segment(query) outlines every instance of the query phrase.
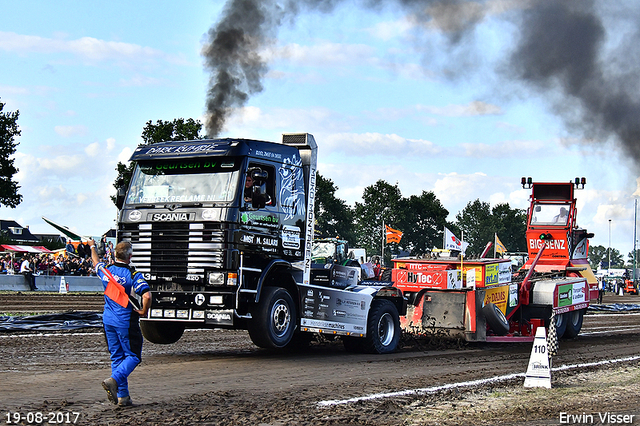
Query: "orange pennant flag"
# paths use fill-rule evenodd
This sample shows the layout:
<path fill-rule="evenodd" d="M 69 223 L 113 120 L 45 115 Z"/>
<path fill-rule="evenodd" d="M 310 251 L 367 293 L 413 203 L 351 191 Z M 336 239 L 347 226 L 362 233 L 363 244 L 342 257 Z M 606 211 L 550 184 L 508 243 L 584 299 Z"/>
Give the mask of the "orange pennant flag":
<path fill-rule="evenodd" d="M 394 229 L 389 227 L 388 225 L 385 225 L 386 229 L 386 243 L 390 243 L 391 242 L 395 243 L 399 243 L 403 234 L 403 232 Z"/>
<path fill-rule="evenodd" d="M 117 282 L 111 273 L 105 268 L 99 268 L 108 279 L 108 283 L 106 288 L 104 294 L 116 303 L 125 308 L 129 305 L 129 298 L 123 286 Z"/>

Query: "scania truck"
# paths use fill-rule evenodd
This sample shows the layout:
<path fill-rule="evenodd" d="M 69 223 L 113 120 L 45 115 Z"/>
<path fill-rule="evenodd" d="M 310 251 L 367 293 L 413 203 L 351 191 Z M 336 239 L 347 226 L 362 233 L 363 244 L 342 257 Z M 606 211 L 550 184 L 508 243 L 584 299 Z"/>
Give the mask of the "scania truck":
<path fill-rule="evenodd" d="M 399 316 L 406 314 L 406 300 L 399 289 L 388 284 L 360 281 L 360 268 L 332 263 L 317 264 L 312 261 L 316 183 L 317 145 L 313 136 L 307 133 L 283 134 L 281 143 L 235 138 L 164 142 L 139 146 L 131 157 L 135 167 L 128 187 L 118 190 L 118 239 L 131 242 L 133 249 L 132 262 L 151 286 L 152 306 L 146 318 L 141 318 L 141 328 L 146 339 L 155 343 L 173 343 L 179 340 L 186 328 L 219 328 L 246 329 L 255 345 L 280 350 L 308 340 L 311 332 L 343 337 L 346 349 L 378 353 L 392 352 L 397 348 L 400 338 Z"/>

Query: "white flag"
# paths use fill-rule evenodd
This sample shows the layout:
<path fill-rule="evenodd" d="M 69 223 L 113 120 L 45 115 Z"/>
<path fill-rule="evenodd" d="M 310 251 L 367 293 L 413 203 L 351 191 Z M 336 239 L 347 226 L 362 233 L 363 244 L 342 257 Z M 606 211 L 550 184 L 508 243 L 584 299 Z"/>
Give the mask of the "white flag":
<path fill-rule="evenodd" d="M 450 230 L 445 227 L 445 240 L 444 249 L 457 250 L 464 254 L 467 247 L 468 247 L 469 243 L 464 242 L 458 239 Z"/>

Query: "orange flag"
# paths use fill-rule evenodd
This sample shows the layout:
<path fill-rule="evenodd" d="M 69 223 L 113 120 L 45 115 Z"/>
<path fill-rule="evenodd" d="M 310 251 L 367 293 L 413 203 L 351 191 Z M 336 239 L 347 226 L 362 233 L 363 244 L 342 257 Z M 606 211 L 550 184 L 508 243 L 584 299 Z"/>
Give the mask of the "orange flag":
<path fill-rule="evenodd" d="M 104 294 L 112 300 L 121 306 L 125 308 L 129 305 L 129 298 L 123 286 L 117 282 L 111 273 L 105 268 L 100 268 L 103 273 L 108 279 L 108 283 L 106 288 Z"/>
<path fill-rule="evenodd" d="M 391 242 L 395 243 L 399 243 L 403 234 L 403 232 L 394 229 L 389 227 L 388 225 L 385 225 L 386 229 L 386 243 L 390 243 Z"/>

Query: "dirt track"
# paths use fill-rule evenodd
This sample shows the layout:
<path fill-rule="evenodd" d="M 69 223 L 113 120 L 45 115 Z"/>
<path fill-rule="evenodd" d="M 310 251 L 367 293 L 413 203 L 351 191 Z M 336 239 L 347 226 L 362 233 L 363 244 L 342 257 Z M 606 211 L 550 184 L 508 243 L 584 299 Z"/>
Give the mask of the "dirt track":
<path fill-rule="evenodd" d="M 445 348 L 406 339 L 400 352 L 390 355 L 356 355 L 346 353 L 339 342 L 317 341 L 306 351 L 290 354 L 275 353 L 256 348 L 243 331 L 189 331 L 177 344 L 164 346 L 145 342 L 142 365 L 130 376 L 130 388 L 136 407 L 124 409 L 108 404 L 100 382 L 109 375 L 108 354 L 100 329 L 87 329 L 80 332 L 28 333 L 0 334 L 0 414 L 5 425 L 7 411 L 80 413 L 77 424 L 177 424 L 316 425 L 367 424 L 375 425 L 452 424 L 558 424 L 561 411 L 576 414 L 588 412 L 636 413 L 640 390 L 636 384 L 640 370 L 636 359 L 609 365 L 578 368 L 553 373 L 553 389 L 523 389 L 521 377 L 489 384 L 437 390 L 433 387 L 525 372 L 532 344 L 487 344 Z M 640 312 L 592 313 L 586 316 L 582 335 L 572 341 L 562 341 L 559 355 L 553 359 L 553 367 L 639 356 Z M 349 402 L 345 399 L 416 389 L 432 391 Z M 604 302 L 640 303 L 638 296 L 608 296 Z M 337 400 L 342 402 L 324 406 L 319 403 Z M 0 311 L 10 311 L 12 307 L 3 305 Z"/>

